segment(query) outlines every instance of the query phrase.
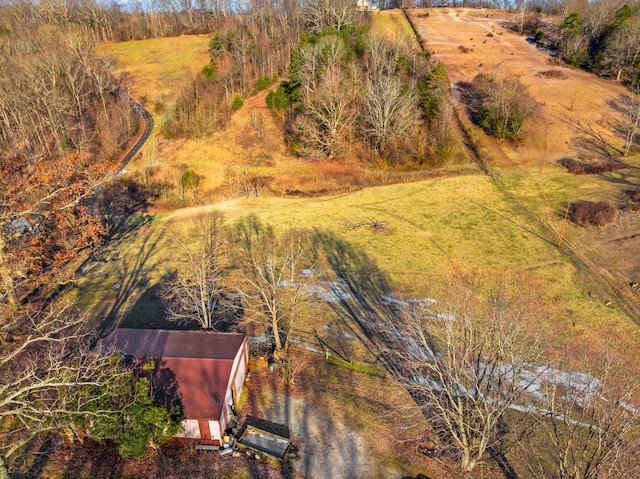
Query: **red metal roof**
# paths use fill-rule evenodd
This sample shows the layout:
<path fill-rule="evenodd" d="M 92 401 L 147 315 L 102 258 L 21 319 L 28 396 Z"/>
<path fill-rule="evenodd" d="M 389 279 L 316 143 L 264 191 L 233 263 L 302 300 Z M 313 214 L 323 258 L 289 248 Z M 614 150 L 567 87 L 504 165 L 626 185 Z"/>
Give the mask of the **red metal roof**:
<path fill-rule="evenodd" d="M 141 358 L 158 358 L 158 366 L 163 374 L 159 374 L 163 383 L 170 377 L 174 378 L 180 395 L 185 418 L 194 419 L 208 419 L 219 420 L 222 412 L 233 363 L 245 340 L 245 334 L 223 333 L 202 330 L 198 331 L 173 331 L 118 328 L 101 342 L 100 350 L 112 350 L 123 355 Z"/>

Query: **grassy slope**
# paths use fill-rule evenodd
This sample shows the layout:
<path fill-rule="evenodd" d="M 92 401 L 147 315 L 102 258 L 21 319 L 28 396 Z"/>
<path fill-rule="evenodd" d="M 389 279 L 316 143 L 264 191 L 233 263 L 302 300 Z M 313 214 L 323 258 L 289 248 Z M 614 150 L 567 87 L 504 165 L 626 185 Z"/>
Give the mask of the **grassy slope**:
<path fill-rule="evenodd" d="M 201 35 L 197 36 L 189 36 L 185 36 L 143 40 L 105 44 L 98 46 L 97 50 L 98 54 L 116 59 L 116 75 L 126 72 L 131 75 L 133 80 L 130 86 L 131 94 L 138 99 L 147 99 L 147 106 L 152 108 L 156 101 L 171 102 L 175 101 L 176 95 L 189 77 L 199 73 L 205 65 L 209 62 L 208 43 L 210 36 Z"/>
<path fill-rule="evenodd" d="M 282 228 L 301 226 L 334 232 L 356 248 L 372 256 L 382 271 L 389 273 L 399 289 L 418 296 L 426 294 L 430 283 L 451 273 L 453 268 L 487 268 L 531 273 L 544 282 L 547 297 L 559 306 L 562 312 L 557 320 L 567 327 L 557 340 L 570 339 L 577 334 L 592 337 L 595 347 L 602 346 L 605 336 L 622 343 L 637 344 L 638 335 L 629 320 L 615 308 L 605 307 L 602 301 L 588 296 L 584 279 L 574 266 L 555 246 L 557 239 L 503 195 L 491 179 L 481 174 L 373 188 L 337 197 L 298 200 L 269 198 L 251 201 L 233 200 L 218 206 L 232 222 L 247 214 L 255 214 L 264 221 Z M 177 268 L 165 233 L 185 226 L 198 209 L 177 212 L 140 229 L 113 251 L 114 258 L 99 268 L 103 273 L 88 275 L 82 288 L 83 304 L 95 311 L 107 301 L 115 302 L 119 294 L 130 295 L 119 311 L 125 317 L 129 307 L 146 294 L 135 310 L 138 316 L 158 309 L 157 299 L 147 293 L 162 277 Z M 377 235 L 364 228 L 345 232 L 343 221 L 355 221 L 359 219 L 385 221 L 395 231 L 389 235 Z M 597 188 L 596 180 L 583 176 L 575 188 Z M 558 171 L 548 176 L 566 184 L 577 179 Z M 539 179 L 537 187 L 554 191 L 557 185 L 551 180 Z M 115 293 L 114 285 L 120 285 L 121 293 Z M 140 326 L 146 322 L 139 316 Z M 149 307 L 149 299 L 156 307 Z"/>

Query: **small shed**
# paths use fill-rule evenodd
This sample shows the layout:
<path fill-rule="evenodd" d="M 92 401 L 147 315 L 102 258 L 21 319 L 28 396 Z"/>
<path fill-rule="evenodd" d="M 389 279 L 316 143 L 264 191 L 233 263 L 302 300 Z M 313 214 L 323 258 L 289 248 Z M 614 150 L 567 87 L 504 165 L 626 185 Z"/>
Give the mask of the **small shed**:
<path fill-rule="evenodd" d="M 223 436 L 235 409 L 238 398 L 242 390 L 247 370 L 248 358 L 247 340 L 245 334 L 223 333 L 203 330 L 191 331 L 157 330 L 119 328 L 101 341 L 101 350 L 119 353 L 126 357 L 156 361 L 156 377 L 163 387 L 171 391 L 178 399 L 184 414 L 184 433 L 175 437 L 189 439 L 199 444 L 222 446 Z"/>
<path fill-rule="evenodd" d="M 237 446 L 241 449 L 247 449 L 256 453 L 263 454 L 272 458 L 280 460 L 284 459 L 291 446 L 290 432 L 287 426 L 251 416 L 247 416 L 245 422 L 238 432 L 237 437 Z"/>

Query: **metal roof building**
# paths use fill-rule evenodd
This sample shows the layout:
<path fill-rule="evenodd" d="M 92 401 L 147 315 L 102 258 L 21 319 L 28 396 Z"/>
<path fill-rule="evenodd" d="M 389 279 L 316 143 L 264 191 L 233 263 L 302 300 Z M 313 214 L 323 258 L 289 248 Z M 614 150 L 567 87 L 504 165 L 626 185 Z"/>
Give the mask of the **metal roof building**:
<path fill-rule="evenodd" d="M 155 376 L 159 385 L 177 397 L 183 410 L 185 433 L 176 437 L 193 439 L 202 444 L 221 445 L 224 432 L 229 422 L 231 409 L 235 408 L 235 404 L 241 392 L 247 370 L 248 356 L 247 342 L 245 334 L 223 333 L 203 330 L 195 331 L 179 331 L 118 328 L 101 342 L 100 349 L 144 360 L 156 359 Z"/>

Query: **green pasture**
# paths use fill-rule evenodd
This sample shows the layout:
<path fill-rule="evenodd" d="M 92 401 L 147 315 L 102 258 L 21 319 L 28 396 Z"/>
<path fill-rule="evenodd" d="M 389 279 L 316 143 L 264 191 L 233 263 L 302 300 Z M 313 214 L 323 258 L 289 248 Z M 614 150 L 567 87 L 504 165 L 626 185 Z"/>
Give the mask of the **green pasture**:
<path fill-rule="evenodd" d="M 169 239 L 171 233 L 187 227 L 194 215 L 206 208 L 221 209 L 231 225 L 247 215 L 255 215 L 262 221 L 278 229 L 303 228 L 319 232 L 321 237 L 336 237 L 348 245 L 352 254 L 363 254 L 374 260 L 375 268 L 372 274 L 388 275 L 394 291 L 420 297 L 429 294 L 429 286 L 459 269 L 466 271 L 473 269 L 527 273 L 541 284 L 545 295 L 558 311 L 550 320 L 561 326 L 561 335 L 553 339 L 560 342 L 575 336 L 593 337 L 594 347 L 603 346 L 608 338 L 615 342 L 638 344 L 635 327 L 621 311 L 587 295 L 588 280 L 556 246 L 559 237 L 544 221 L 547 216 L 558 231 L 566 198 L 582 193 L 604 194 L 601 180 L 596 177 L 574 177 L 555 167 L 549 167 L 532 174 L 506 170 L 501 172 L 501 187 L 489 177 L 480 174 L 437 179 L 406 184 L 371 188 L 340 196 L 308 199 L 262 198 L 249 200 L 237 199 L 209 207 L 180 210 L 162 217 L 152 218 L 106 247 L 101 263 L 90 262 L 77 290 L 80 304 L 95 315 L 99 322 L 110 316 L 105 328 L 114 327 L 117 320 L 138 327 L 157 325 L 162 316 L 162 305 L 156 294 L 162 280 L 180 269 Z M 375 234 L 367 226 L 347 231 L 346 223 L 385 222 L 391 234 Z"/>

